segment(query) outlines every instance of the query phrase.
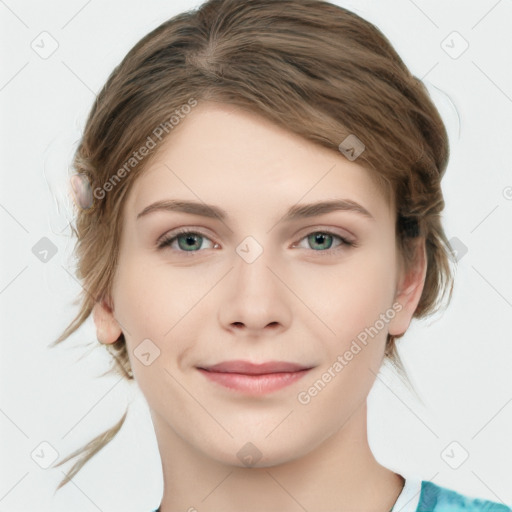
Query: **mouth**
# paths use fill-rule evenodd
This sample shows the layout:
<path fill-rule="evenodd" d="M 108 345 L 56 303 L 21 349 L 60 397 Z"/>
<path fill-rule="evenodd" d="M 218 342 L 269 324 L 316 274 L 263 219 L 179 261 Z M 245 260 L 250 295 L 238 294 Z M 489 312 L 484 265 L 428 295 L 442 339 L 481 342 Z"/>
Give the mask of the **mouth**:
<path fill-rule="evenodd" d="M 198 371 L 202 374 L 210 381 L 236 392 L 252 395 L 262 395 L 277 391 L 292 384 L 303 377 L 312 367 L 305 366 L 294 363 L 278 361 L 271 361 L 259 364 L 250 363 L 246 361 L 237 360 L 224 362 L 208 367 L 197 367 Z"/>

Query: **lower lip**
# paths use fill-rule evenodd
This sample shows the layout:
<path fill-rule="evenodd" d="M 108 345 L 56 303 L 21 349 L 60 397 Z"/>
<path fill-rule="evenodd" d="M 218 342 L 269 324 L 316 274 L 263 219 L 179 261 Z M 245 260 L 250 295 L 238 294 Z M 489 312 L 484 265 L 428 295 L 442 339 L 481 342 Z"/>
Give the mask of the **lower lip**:
<path fill-rule="evenodd" d="M 276 391 L 288 386 L 302 378 L 310 369 L 294 372 L 273 373 L 258 375 L 251 375 L 235 373 L 217 372 L 209 371 L 199 368 L 198 370 L 209 379 L 227 388 L 240 392 L 253 395 L 262 395 Z"/>

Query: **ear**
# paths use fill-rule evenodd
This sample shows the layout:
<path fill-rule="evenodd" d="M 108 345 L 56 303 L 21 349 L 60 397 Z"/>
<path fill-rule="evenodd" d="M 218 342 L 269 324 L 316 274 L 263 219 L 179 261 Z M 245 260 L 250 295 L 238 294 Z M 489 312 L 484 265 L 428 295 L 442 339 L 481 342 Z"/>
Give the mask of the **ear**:
<path fill-rule="evenodd" d="M 114 316 L 113 308 L 112 308 L 107 300 L 103 298 L 100 301 L 96 302 L 92 310 L 94 322 L 96 326 L 97 337 L 98 341 L 104 344 L 112 344 L 118 339 L 122 332 L 121 328 Z"/>
<path fill-rule="evenodd" d="M 415 247 L 415 251 L 414 262 L 407 271 L 402 257 L 399 258 L 400 265 L 394 303 L 399 303 L 402 309 L 396 308 L 397 313 L 393 319 L 389 322 L 389 334 L 399 336 L 405 333 L 409 326 L 422 294 L 425 282 L 427 267 L 427 260 L 425 244 L 425 238 L 421 237 L 414 241 Z"/>

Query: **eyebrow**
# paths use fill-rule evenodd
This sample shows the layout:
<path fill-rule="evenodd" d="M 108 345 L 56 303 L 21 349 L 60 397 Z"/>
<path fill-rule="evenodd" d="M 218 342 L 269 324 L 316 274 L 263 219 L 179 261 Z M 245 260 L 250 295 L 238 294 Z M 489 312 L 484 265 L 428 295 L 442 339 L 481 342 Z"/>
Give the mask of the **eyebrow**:
<path fill-rule="evenodd" d="M 337 199 L 335 200 L 323 201 L 307 204 L 302 204 L 291 206 L 281 219 L 282 222 L 289 222 L 300 219 L 312 217 L 337 211 L 345 211 L 354 212 L 370 219 L 375 220 L 369 211 L 357 202 L 347 199 Z M 201 202 L 171 199 L 154 202 L 144 208 L 137 216 L 137 220 L 153 212 L 160 211 L 180 212 L 197 215 L 209 218 L 217 218 L 221 220 L 227 219 L 228 215 L 226 211 L 219 207 Z"/>

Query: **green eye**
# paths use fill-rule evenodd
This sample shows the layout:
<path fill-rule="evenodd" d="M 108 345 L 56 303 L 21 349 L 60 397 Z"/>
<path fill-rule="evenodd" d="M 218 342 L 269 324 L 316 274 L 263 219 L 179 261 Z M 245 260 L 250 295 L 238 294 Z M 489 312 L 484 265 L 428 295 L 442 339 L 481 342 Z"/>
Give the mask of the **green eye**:
<path fill-rule="evenodd" d="M 211 239 L 201 233 L 184 229 L 184 230 L 172 233 L 164 237 L 158 244 L 158 249 L 162 249 L 169 247 L 176 251 L 189 253 L 200 252 L 201 249 L 211 249 L 216 245 Z M 302 238 L 297 246 L 303 248 L 312 250 L 316 252 L 332 252 L 344 247 L 352 247 L 356 244 L 337 234 L 327 231 L 314 231 Z M 300 245 L 303 240 L 307 240 L 307 247 Z M 205 241 L 209 242 L 210 246 L 206 247 L 203 246 Z M 332 246 L 336 238 L 340 242 L 336 245 Z M 177 246 L 174 245 L 177 241 Z"/>
<path fill-rule="evenodd" d="M 309 234 L 300 241 L 307 240 L 308 246 L 304 248 L 310 248 L 317 252 L 329 252 L 333 246 L 334 239 L 337 239 L 341 242 L 332 249 L 334 251 L 343 246 L 355 246 L 354 242 L 352 242 L 341 236 L 331 232 L 327 231 L 316 231 Z"/>
<path fill-rule="evenodd" d="M 161 242 L 158 245 L 159 250 L 168 246 L 172 247 L 174 240 L 178 242 L 179 252 L 197 252 L 201 247 L 204 240 L 212 241 L 209 238 L 199 233 L 185 230 L 163 238 Z M 211 246 L 206 248 L 212 248 Z"/>
<path fill-rule="evenodd" d="M 332 246 L 333 240 L 333 235 L 321 233 L 319 232 L 312 234 L 308 235 L 308 241 L 312 248 L 316 248 L 323 249 L 328 249 Z"/>

